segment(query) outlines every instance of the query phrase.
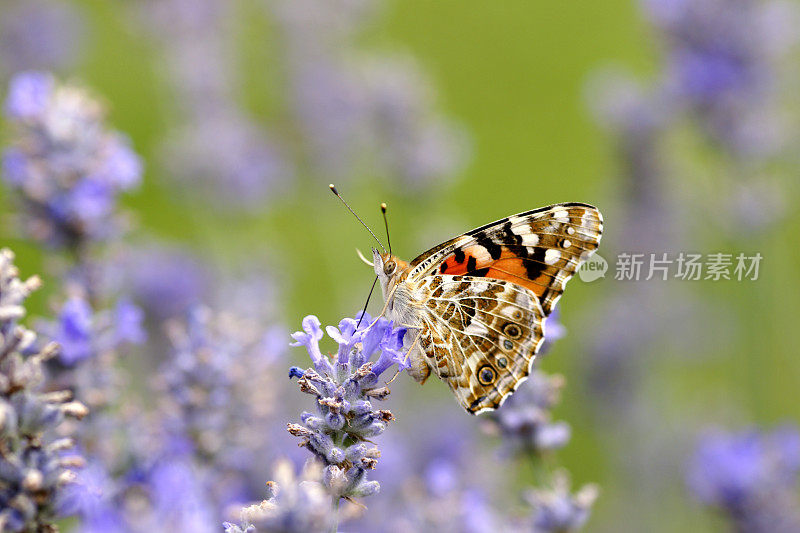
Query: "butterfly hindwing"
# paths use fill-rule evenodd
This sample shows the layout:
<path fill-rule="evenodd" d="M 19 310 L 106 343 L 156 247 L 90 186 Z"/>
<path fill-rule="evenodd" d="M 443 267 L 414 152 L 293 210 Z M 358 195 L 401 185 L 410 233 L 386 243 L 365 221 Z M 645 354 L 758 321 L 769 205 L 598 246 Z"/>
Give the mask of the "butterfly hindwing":
<path fill-rule="evenodd" d="M 526 212 L 480 227 L 430 250 L 411 262 L 410 277 L 423 277 L 431 274 L 482 277 L 508 281 L 527 288 L 537 296 L 545 317 L 551 313 L 566 284 L 582 263 L 597 249 L 602 232 L 602 217 L 596 207 L 580 203 L 564 203 Z"/>
<path fill-rule="evenodd" d="M 537 298 L 530 290 L 507 281 L 467 276 L 433 275 L 424 280 L 422 287 L 431 294 L 421 315 L 424 326 L 420 338 L 420 348 L 434 372 L 449 385 L 464 408 L 474 414 L 498 407 L 529 375 L 534 356 L 544 338 L 544 315 Z"/>

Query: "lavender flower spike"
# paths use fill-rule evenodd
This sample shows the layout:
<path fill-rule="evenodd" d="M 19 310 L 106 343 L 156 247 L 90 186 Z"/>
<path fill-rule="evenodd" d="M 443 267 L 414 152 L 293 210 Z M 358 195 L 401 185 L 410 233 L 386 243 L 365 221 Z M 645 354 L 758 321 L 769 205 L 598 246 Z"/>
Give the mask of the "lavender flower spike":
<path fill-rule="evenodd" d="M 302 439 L 301 445 L 308 449 L 325 464 L 322 476 L 323 484 L 331 495 L 336 507 L 340 498 L 358 498 L 375 494 L 380 488 L 378 482 L 367 480 L 367 471 L 374 468 L 381 453 L 369 440 L 382 433 L 393 416 L 388 410 L 375 410 L 371 401 L 384 399 L 390 392 L 385 386 L 377 387 L 378 377 L 394 363 L 405 359 L 400 352 L 405 328 L 393 329 L 391 322 L 381 318 L 370 328 L 371 321 L 364 319 L 360 322 L 347 318 L 340 323 L 340 329 L 328 328 L 329 334 L 341 343 L 336 372 L 329 372 L 324 375 L 312 369 L 306 370 L 298 381 L 301 391 L 315 396 L 317 413 L 302 412 L 300 424 L 288 424 L 288 432 Z M 293 335 L 299 344 L 306 345 L 317 369 L 331 366 L 319 351 L 319 323 L 315 317 L 308 317 L 303 321 L 308 337 L 301 333 Z M 378 351 L 382 352 L 375 363 L 369 360 Z M 347 347 L 348 352 L 342 353 L 342 343 Z"/>
<path fill-rule="evenodd" d="M 57 501 L 63 492 L 64 487 L 76 478 L 73 469 L 82 466 L 83 459 L 66 452 L 74 446 L 70 438 L 54 438 L 56 430 L 66 418 L 83 418 L 88 412 L 86 407 L 72 399 L 69 391 L 43 392 L 43 363 L 57 354 L 58 348 L 53 342 L 37 352 L 33 347 L 36 339 L 35 333 L 17 323 L 25 314 L 24 301 L 31 292 L 39 287 L 39 281 L 36 277 L 23 281 L 19 279 L 17 270 L 13 263 L 14 255 L 9 249 L 1 249 L 0 254 L 0 530 L 9 532 L 52 531 L 57 512 Z"/>
<path fill-rule="evenodd" d="M 287 461 L 279 461 L 275 468 L 276 481 L 267 482 L 268 497 L 260 503 L 246 507 L 240 512 L 241 526 L 228 522 L 224 522 L 225 533 L 254 533 L 259 531 L 268 532 L 278 531 L 288 533 L 303 533 L 313 531 L 326 531 L 333 525 L 334 521 L 327 492 L 319 481 L 321 476 L 320 465 L 311 461 L 307 462 L 299 479 L 295 476 L 292 465 Z"/>

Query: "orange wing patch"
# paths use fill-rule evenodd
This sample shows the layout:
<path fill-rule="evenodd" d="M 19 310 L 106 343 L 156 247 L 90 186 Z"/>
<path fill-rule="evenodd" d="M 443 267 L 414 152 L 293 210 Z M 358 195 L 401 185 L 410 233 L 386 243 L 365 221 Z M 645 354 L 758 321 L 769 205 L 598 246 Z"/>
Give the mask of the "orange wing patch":
<path fill-rule="evenodd" d="M 551 276 L 544 272 L 533 278 L 529 278 L 530 268 L 526 267 L 527 259 L 514 252 L 509 247 L 502 246 L 500 255 L 497 259 L 493 259 L 487 249 L 479 245 L 473 245 L 457 251 L 446 259 L 439 268 L 440 274 L 455 275 L 465 275 L 489 278 L 508 281 L 528 288 L 541 298 L 551 281 Z"/>

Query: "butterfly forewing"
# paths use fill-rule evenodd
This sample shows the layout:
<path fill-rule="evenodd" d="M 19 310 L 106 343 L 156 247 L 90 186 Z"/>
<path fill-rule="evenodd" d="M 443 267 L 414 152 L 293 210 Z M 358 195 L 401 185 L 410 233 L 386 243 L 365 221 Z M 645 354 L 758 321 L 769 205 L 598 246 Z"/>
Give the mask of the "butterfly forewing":
<path fill-rule="evenodd" d="M 586 258 L 597 249 L 602 232 L 602 217 L 597 209 L 587 204 L 565 203 L 522 213 L 476 229 L 443 244 L 420 256 L 411 263 L 411 277 L 435 274 L 452 275 L 465 275 L 505 280 L 528 288 L 538 297 L 545 316 L 551 313 L 567 282 Z"/>

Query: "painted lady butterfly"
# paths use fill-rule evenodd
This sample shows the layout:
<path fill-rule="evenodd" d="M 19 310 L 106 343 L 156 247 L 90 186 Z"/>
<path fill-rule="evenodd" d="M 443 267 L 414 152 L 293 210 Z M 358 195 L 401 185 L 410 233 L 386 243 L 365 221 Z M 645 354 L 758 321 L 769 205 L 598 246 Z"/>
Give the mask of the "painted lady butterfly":
<path fill-rule="evenodd" d="M 463 407 L 473 415 L 499 407 L 530 374 L 534 357 L 544 340 L 544 320 L 552 312 L 568 281 L 582 264 L 598 247 L 602 231 L 602 216 L 594 206 L 580 203 L 564 203 L 521 213 L 478 228 L 435 247 L 408 263 L 390 254 L 373 250 L 373 266 L 381 284 L 387 317 L 411 329 L 408 334 L 410 374 L 423 384 L 432 371 L 449 385 Z"/>

